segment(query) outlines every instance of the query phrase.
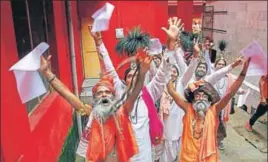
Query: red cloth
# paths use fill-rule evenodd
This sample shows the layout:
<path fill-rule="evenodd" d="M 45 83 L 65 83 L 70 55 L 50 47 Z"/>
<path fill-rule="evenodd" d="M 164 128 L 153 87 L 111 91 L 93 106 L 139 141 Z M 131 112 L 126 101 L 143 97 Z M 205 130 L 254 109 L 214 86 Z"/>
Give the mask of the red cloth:
<path fill-rule="evenodd" d="M 118 159 L 122 162 L 128 162 L 131 157 L 138 153 L 138 148 L 135 139 L 131 124 L 129 120 L 128 115 L 123 106 L 117 113 L 116 116 L 117 119 L 119 124 L 122 131 L 122 134 L 119 132 L 114 119 L 112 116 L 104 123 L 103 128 L 103 140 L 102 137 L 102 132 L 100 124 L 95 120 L 93 120 L 92 124 L 90 129 L 91 129 L 88 139 L 89 143 L 88 142 L 87 159 L 90 162 L 98 162 L 106 159 L 108 155 L 112 152 L 113 147 L 115 146 L 117 153 Z"/>
<path fill-rule="evenodd" d="M 97 88 L 101 86 L 104 86 L 107 87 L 114 95 L 115 91 L 113 83 L 113 78 L 112 78 L 108 76 L 103 76 L 100 80 L 92 89 L 93 96 L 97 91 Z"/>

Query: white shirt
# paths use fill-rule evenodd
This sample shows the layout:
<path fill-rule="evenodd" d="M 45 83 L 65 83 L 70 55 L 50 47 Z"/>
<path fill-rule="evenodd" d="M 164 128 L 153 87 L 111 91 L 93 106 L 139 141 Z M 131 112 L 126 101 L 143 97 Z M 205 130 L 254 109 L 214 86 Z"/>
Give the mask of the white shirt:
<path fill-rule="evenodd" d="M 207 82 L 208 82 L 213 85 L 219 80 L 224 77 L 224 76 L 230 72 L 231 72 L 232 68 L 231 65 L 229 65 L 221 69 L 216 71 L 217 72 L 212 72 L 212 74 L 208 75 L 206 75 L 203 79 Z M 190 79 L 186 85 L 188 86 L 189 84 L 194 82 L 198 80 L 195 78 L 195 74 L 193 74 L 192 73 L 192 78 Z M 193 73 L 194 73 L 195 70 L 197 65 L 196 65 L 194 70 Z M 187 81 L 186 79 L 185 84 Z"/>
<path fill-rule="evenodd" d="M 185 113 L 184 112 L 174 101 L 172 101 L 169 113 L 169 115 L 164 121 L 164 139 L 169 141 L 173 141 L 177 140 L 181 137 L 183 129 L 183 124 L 182 120 Z M 181 81 L 181 77 L 179 77 L 176 86 L 176 92 L 178 92 L 183 98 L 183 87 Z"/>
<path fill-rule="evenodd" d="M 140 161 L 143 162 L 152 162 L 151 145 L 150 137 L 149 132 L 149 124 L 148 111 L 147 107 L 140 94 L 139 96 L 139 100 L 136 100 L 132 111 L 130 115 L 130 119 L 134 131 L 137 144 L 139 149 L 139 153 L 132 158 L 131 159 L 132 162 Z M 155 77 L 146 85 L 147 89 L 151 96 L 154 102 L 160 98 L 165 87 L 170 78 L 170 74 L 172 65 L 163 60 L 159 68 L 156 73 Z M 114 84 L 117 97 L 121 97 L 125 90 L 125 86 L 120 79 L 113 66 L 107 51 L 103 43 L 97 48 L 99 53 L 103 58 L 104 64 L 106 71 L 110 73 L 114 80 Z M 137 110 L 137 118 L 133 119 L 132 118 Z M 135 122 L 137 119 L 137 123 Z"/>

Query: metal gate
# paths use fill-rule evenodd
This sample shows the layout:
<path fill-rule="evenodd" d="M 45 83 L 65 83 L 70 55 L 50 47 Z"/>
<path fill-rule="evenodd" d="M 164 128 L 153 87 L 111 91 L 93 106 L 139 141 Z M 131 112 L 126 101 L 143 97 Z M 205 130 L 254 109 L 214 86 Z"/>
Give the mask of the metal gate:
<path fill-rule="evenodd" d="M 214 22 L 214 14 L 227 14 L 227 11 L 214 11 L 214 6 L 205 6 L 204 4 L 203 8 L 202 25 L 202 37 L 204 38 L 206 37 L 213 38 L 213 32 L 221 33 L 224 34 L 228 32 L 225 30 L 219 29 L 215 29 L 213 28 Z"/>
<path fill-rule="evenodd" d="M 202 25 L 202 37 L 204 38 L 206 37 L 213 38 L 213 26 L 214 10 L 214 6 L 204 6 L 203 10 Z"/>

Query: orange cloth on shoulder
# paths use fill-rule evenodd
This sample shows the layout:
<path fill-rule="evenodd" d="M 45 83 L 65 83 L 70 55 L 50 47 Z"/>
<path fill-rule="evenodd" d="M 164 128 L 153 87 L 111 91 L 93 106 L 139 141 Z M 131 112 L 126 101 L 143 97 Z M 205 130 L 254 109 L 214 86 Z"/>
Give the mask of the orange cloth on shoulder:
<path fill-rule="evenodd" d="M 116 117 L 119 124 L 122 135 L 116 126 L 116 123 L 114 118 L 112 115 L 103 125 L 103 136 L 104 138 L 102 140 L 102 132 L 101 125 L 94 119 L 92 123 L 88 141 L 89 141 L 87 153 L 87 160 L 90 162 L 98 162 L 106 159 L 107 157 L 112 151 L 115 146 L 117 153 L 117 155 L 118 159 L 123 162 L 128 162 L 131 157 L 138 153 L 138 148 L 135 139 L 133 130 L 126 111 L 123 107 L 117 112 Z"/>

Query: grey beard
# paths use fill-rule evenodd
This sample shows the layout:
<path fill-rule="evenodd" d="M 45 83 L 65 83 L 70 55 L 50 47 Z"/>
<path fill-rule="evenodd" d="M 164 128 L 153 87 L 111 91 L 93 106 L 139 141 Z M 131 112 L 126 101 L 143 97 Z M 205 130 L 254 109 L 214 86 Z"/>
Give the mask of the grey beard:
<path fill-rule="evenodd" d="M 106 97 L 104 98 L 102 98 L 94 101 L 94 105 L 92 113 L 93 113 L 94 117 L 99 119 L 103 121 L 104 123 L 113 112 L 111 110 L 114 104 L 113 103 L 113 99 Z M 107 104 L 107 106 L 102 103 L 104 102 L 102 101 L 107 100 L 109 104 L 108 106 Z"/>
<path fill-rule="evenodd" d="M 195 74 L 196 77 L 202 78 L 207 74 L 202 71 L 196 71 Z"/>
<path fill-rule="evenodd" d="M 197 101 L 193 103 L 193 107 L 196 112 L 201 116 L 199 117 L 205 117 L 205 114 L 210 105 L 210 103 L 205 101 L 200 100 L 202 101 Z"/>

